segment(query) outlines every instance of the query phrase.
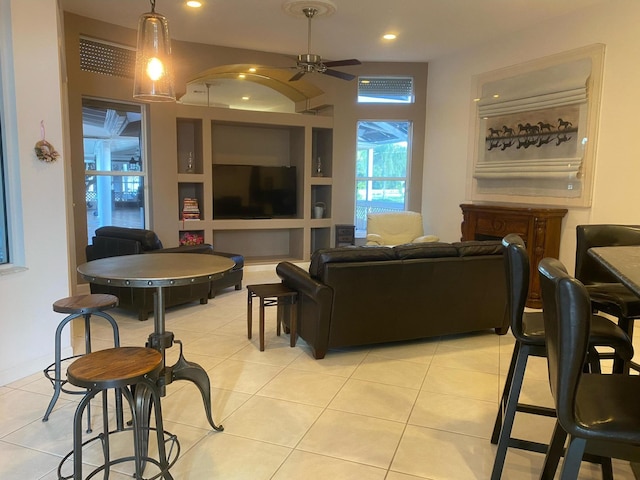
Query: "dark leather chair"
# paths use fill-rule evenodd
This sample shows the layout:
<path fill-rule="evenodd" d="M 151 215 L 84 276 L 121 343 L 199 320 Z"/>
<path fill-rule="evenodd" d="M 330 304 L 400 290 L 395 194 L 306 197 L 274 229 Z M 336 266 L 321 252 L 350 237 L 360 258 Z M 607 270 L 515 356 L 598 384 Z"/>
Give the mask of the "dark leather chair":
<path fill-rule="evenodd" d="M 640 317 L 640 299 L 632 292 L 622 284 L 608 271 L 586 252 L 592 247 L 640 245 L 640 226 L 603 224 L 601 225 L 579 225 L 576 229 L 577 239 L 575 276 L 586 288 L 591 299 L 594 310 L 609 314 L 618 318 L 618 325 L 633 339 L 633 333 L 634 321 Z M 629 362 L 624 365 L 625 372 L 630 366 L 640 372 L 640 364 Z M 623 361 L 614 357 L 614 363 L 619 364 Z M 603 358 L 611 357 L 611 355 L 603 355 Z"/>
<path fill-rule="evenodd" d="M 128 228 L 112 226 L 106 226 L 97 229 L 90 245 L 86 246 L 86 255 L 88 261 L 115 256 L 152 253 L 191 253 L 218 254 L 231 258 L 236 264 L 232 270 L 221 278 L 207 283 L 170 287 L 165 290 L 165 306 L 170 307 L 196 301 L 206 305 L 209 298 L 213 298 L 216 292 L 230 286 L 235 286 L 236 290 L 241 289 L 244 260 L 241 255 L 213 251 L 211 244 L 189 245 L 171 248 L 164 248 L 156 233 L 150 230 Z M 119 308 L 130 310 L 137 313 L 139 320 L 146 320 L 148 316 L 154 309 L 153 295 L 154 289 L 115 286 L 90 283 L 91 293 L 99 293 L 115 295 L 119 300 Z"/>
<path fill-rule="evenodd" d="M 577 479 L 581 463 L 586 454 L 594 454 L 609 459 L 601 462 L 603 466 L 603 479 L 613 479 L 610 457 L 637 461 L 640 447 L 640 411 L 637 400 L 640 394 L 640 376 L 615 374 L 611 375 L 583 373 L 583 364 L 591 341 L 592 319 L 592 307 L 589 293 L 583 284 L 568 274 L 564 266 L 559 260 L 546 258 L 539 263 L 539 270 L 543 301 L 543 307 L 550 386 L 554 398 L 557 420 L 549 450 L 546 457 L 541 479 L 553 480 L 568 434 L 569 440 L 561 475 L 562 480 Z"/>
<path fill-rule="evenodd" d="M 508 299 L 508 307 L 511 329 L 516 341 L 499 408 L 492 435 L 491 442 L 498 445 L 491 478 L 497 480 L 501 478 L 508 447 L 512 447 L 541 453 L 545 453 L 548 445 L 511 437 L 512 428 L 517 412 L 555 417 L 555 410 L 547 407 L 518 403 L 529 356 L 546 357 L 544 320 L 542 312 L 524 312 L 529 287 L 530 267 L 528 255 L 523 239 L 515 234 L 509 234 L 502 240 L 505 249 L 504 258 Z M 620 356 L 630 359 L 633 355 L 633 349 L 627 335 L 611 321 L 602 317 L 594 316 L 592 333 L 589 342 L 590 346 L 609 346 L 614 348 Z M 590 364 L 591 369 L 599 372 L 599 359 L 594 349 Z"/>

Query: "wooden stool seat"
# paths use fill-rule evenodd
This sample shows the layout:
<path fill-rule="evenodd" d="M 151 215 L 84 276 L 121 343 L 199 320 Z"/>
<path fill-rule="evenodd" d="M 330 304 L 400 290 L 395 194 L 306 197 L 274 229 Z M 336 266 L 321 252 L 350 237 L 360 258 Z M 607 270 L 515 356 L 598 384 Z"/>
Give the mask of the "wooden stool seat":
<path fill-rule="evenodd" d="M 164 431 L 161 408 L 160 391 L 157 382 L 163 367 L 162 353 L 154 349 L 143 347 L 117 347 L 85 354 L 74 361 L 67 369 L 67 380 L 73 385 L 86 389 L 86 394 L 79 403 L 74 416 L 73 433 L 73 450 L 64 457 L 58 467 L 58 478 L 72 478 L 60 475 L 66 461 L 73 461 L 73 480 L 84 480 L 82 455 L 84 446 L 94 441 L 100 442 L 105 463 L 96 467 L 85 479 L 91 478 L 104 471 L 104 478 L 109 478 L 111 466 L 132 460 L 135 465 L 134 479 L 143 479 L 143 472 L 148 464 L 154 464 L 160 471 L 152 479 L 161 477 L 166 480 L 173 480 L 169 470 L 178 458 L 180 447 L 176 436 Z M 131 428 L 126 428 L 119 422 L 117 429 L 110 432 L 107 396 L 108 389 L 116 389 L 128 402 L 132 417 Z M 81 426 L 83 415 L 91 399 L 102 392 L 103 432 L 88 440 L 83 441 Z M 111 459 L 110 434 L 133 431 L 133 450 L 131 455 L 123 458 Z M 157 458 L 149 453 L 149 433 L 153 429 L 156 433 Z M 171 441 L 171 451 L 177 451 L 170 462 L 164 444 Z M 150 427 L 151 408 L 155 413 L 155 427 Z M 122 412 L 116 412 L 118 417 Z"/>
<path fill-rule="evenodd" d="M 106 310 L 118 306 L 119 301 L 117 296 L 106 294 L 89 294 L 87 295 L 79 295 L 60 299 L 53 303 L 53 310 L 58 313 L 73 314 L 89 314 Z"/>
<path fill-rule="evenodd" d="M 284 319 L 284 313 L 282 307 L 285 304 L 289 314 L 290 338 L 290 346 L 295 348 L 297 331 L 297 318 L 295 305 L 297 301 L 297 291 L 291 289 L 280 283 L 274 283 L 272 284 L 256 284 L 247 286 L 248 294 L 248 307 L 247 314 L 248 338 L 252 339 L 252 299 L 256 296 L 260 298 L 260 314 L 259 319 L 260 341 L 260 351 L 264 351 L 264 327 L 265 307 L 276 305 L 278 306 L 277 319 L 277 335 L 280 336 L 281 324 Z"/>
<path fill-rule="evenodd" d="M 67 371 L 67 377 L 70 383 L 77 386 L 87 388 L 116 388 L 134 384 L 148 374 L 156 375 L 162 367 L 162 355 L 155 349 L 140 347 L 120 347 L 97 351 L 79 358 L 70 365 Z"/>

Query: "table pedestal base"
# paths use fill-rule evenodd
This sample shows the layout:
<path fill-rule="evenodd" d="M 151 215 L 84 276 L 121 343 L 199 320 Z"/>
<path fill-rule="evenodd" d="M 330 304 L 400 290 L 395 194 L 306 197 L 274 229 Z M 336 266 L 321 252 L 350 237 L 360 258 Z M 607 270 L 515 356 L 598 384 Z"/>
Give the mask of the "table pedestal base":
<path fill-rule="evenodd" d="M 208 422 L 215 431 L 224 431 L 223 425 L 216 425 L 212 418 L 211 405 L 210 382 L 209 378 L 205 370 L 198 363 L 187 361 L 183 355 L 182 350 L 182 342 L 178 340 L 174 341 L 180 345 L 180 353 L 178 361 L 171 367 L 167 367 L 171 372 L 171 376 L 172 380 L 187 380 L 193 382 L 198 388 L 201 394 Z"/>

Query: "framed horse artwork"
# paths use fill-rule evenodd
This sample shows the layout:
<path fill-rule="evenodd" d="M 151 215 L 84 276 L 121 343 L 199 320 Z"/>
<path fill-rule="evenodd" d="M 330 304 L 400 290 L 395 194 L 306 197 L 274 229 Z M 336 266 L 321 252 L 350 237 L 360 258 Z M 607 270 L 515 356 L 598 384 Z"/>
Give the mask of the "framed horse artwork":
<path fill-rule="evenodd" d="M 475 118 L 472 151 L 469 156 L 472 161 L 469 198 L 476 200 L 580 206 L 590 206 L 604 54 L 604 45 L 594 45 L 481 75 L 475 77 L 473 105 Z"/>

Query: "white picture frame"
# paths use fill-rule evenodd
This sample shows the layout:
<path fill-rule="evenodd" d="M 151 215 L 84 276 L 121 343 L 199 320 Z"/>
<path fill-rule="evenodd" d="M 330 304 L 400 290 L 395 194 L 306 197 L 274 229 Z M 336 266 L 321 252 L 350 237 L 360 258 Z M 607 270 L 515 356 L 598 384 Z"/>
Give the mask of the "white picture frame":
<path fill-rule="evenodd" d="M 601 43 L 479 75 L 473 78 L 471 105 L 473 117 L 468 172 L 468 197 L 473 201 L 564 206 L 587 207 L 591 204 L 605 48 Z"/>

